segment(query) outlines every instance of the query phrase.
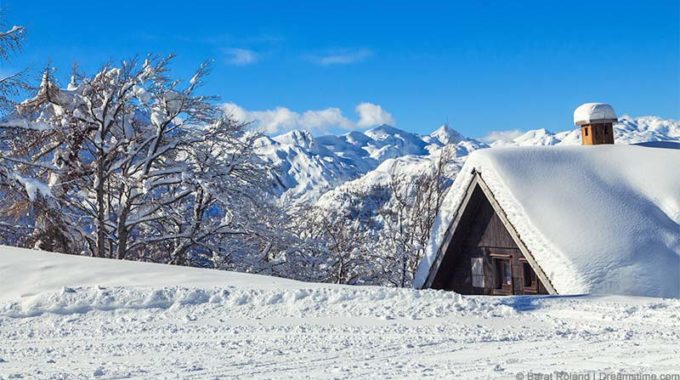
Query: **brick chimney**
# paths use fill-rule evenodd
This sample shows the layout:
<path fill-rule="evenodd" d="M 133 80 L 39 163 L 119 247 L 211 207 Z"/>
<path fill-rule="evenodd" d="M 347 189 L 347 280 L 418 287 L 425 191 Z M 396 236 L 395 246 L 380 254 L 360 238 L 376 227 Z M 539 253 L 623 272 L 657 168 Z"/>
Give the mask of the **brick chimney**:
<path fill-rule="evenodd" d="M 613 125 L 618 119 L 613 109 L 609 104 L 601 103 L 587 103 L 578 107 L 574 112 L 574 124 L 581 128 L 582 145 L 614 144 Z"/>

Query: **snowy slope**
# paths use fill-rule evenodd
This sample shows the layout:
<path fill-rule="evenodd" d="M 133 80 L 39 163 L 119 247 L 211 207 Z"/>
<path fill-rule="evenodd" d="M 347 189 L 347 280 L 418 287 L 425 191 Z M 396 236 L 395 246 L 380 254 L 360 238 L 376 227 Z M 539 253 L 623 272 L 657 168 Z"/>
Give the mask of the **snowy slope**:
<path fill-rule="evenodd" d="M 346 207 L 344 193 L 363 195 L 366 200 L 365 205 L 376 205 L 395 201 L 391 199 L 385 199 L 386 193 L 373 191 L 376 187 L 389 188 L 392 178 L 412 178 L 427 173 L 432 173 L 435 168 L 435 164 L 441 152 L 431 147 L 431 154 L 426 156 L 419 156 L 409 155 L 387 160 L 375 169 L 356 179 L 347 182 L 323 194 L 314 205 L 327 209 L 339 209 Z M 455 176 L 464 164 L 467 153 L 462 156 L 455 157 L 447 168 L 450 175 Z M 370 200 L 371 196 L 377 199 Z"/>
<path fill-rule="evenodd" d="M 603 293 L 674 297 L 680 297 L 680 167 L 680 145 L 661 147 L 628 145 L 500 148 L 477 151 L 470 156 L 445 201 L 433 231 L 427 257 L 422 263 L 416 283 L 422 283 L 437 250 L 475 169 L 480 173 L 521 238 L 559 294 Z"/>
<path fill-rule="evenodd" d="M 73 378 L 404 378 L 516 378 L 516 374 L 596 371 L 604 373 L 675 373 L 680 365 L 680 300 L 624 297 L 466 297 L 447 292 L 371 287 L 353 287 L 303 283 L 252 275 L 36 252 L 0 246 L 0 379 L 19 378 L 42 379 Z"/>
<path fill-rule="evenodd" d="M 261 276 L 232 272 L 138 262 L 125 261 L 77 256 L 29 250 L 18 248 L 0 246 L 0 303 L 13 299 L 29 298 L 38 293 L 57 290 L 65 286 L 89 287 L 106 286 L 119 286 L 142 287 L 167 286 L 209 287 L 227 284 L 247 288 L 255 281 L 259 289 L 267 286 L 273 288 L 303 286 L 303 283 L 276 277 Z"/>
<path fill-rule="evenodd" d="M 292 131 L 287 134 L 271 138 L 266 136 L 259 139 L 256 144 L 256 152 L 272 167 L 271 182 L 271 189 L 274 194 L 279 197 L 284 205 L 315 199 L 326 191 L 362 174 L 374 167 L 372 162 L 366 161 L 361 157 L 353 156 L 347 158 L 340 156 L 321 145 L 308 132 L 298 131 Z M 350 148 L 346 152 L 353 152 Z"/>

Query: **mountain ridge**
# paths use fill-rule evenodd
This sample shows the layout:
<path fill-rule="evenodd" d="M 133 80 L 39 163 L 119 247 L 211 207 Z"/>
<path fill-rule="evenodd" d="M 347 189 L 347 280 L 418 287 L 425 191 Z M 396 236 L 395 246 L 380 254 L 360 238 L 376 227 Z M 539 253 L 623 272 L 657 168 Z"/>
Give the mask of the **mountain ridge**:
<path fill-rule="evenodd" d="M 295 130 L 275 136 L 264 136 L 257 140 L 256 151 L 272 168 L 271 181 L 271 190 L 283 206 L 292 206 L 307 202 L 314 203 L 325 193 L 351 181 L 357 180 L 380 167 L 389 160 L 394 160 L 392 166 L 407 165 L 412 162 L 419 162 L 423 160 L 399 160 L 411 156 L 431 159 L 446 145 L 452 146 L 456 157 L 462 160 L 474 150 L 506 146 L 539 146 L 580 144 L 580 129 L 574 128 L 558 132 L 552 132 L 543 128 L 526 131 L 510 138 L 501 138 L 486 142 L 479 139 L 466 137 L 445 123 L 429 134 L 423 135 L 406 131 L 389 125 L 382 125 L 363 131 L 353 131 L 340 135 L 313 136 L 309 131 Z M 661 141 L 680 142 L 680 121 L 652 116 L 633 117 L 624 114 L 614 126 L 616 142 L 626 144 Z"/>

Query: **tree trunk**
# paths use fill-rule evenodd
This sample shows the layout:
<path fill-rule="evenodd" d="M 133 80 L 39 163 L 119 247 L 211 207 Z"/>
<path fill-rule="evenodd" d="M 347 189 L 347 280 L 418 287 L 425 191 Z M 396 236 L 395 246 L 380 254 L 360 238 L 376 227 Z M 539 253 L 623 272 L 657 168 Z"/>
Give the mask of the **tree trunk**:
<path fill-rule="evenodd" d="M 105 230 L 106 226 L 105 213 L 105 195 L 104 172 L 104 153 L 100 146 L 99 151 L 100 156 L 97 161 L 96 188 L 97 218 L 96 231 L 97 239 L 95 256 L 100 257 L 105 257 L 105 251 L 106 237 Z"/>
<path fill-rule="evenodd" d="M 129 234 L 129 229 L 127 225 L 127 219 L 129 215 L 131 205 L 131 192 L 129 188 L 125 190 L 125 197 L 126 201 L 123 206 L 120 213 L 118 220 L 117 230 L 118 238 L 118 243 L 116 255 L 117 259 L 124 259 L 126 255 L 127 251 L 128 242 Z"/>
<path fill-rule="evenodd" d="M 197 187 L 196 192 L 195 206 L 194 206 L 192 226 L 190 228 L 189 235 L 171 254 L 171 264 L 180 265 L 186 265 L 187 259 L 187 254 L 189 249 L 193 243 L 192 240 L 194 236 L 200 229 L 206 205 L 210 203 L 205 198 L 204 190 L 200 187 Z"/>
<path fill-rule="evenodd" d="M 124 223 L 120 223 L 118 229 L 118 244 L 117 251 L 116 255 L 117 259 L 124 259 L 127 252 L 128 235 L 128 231 L 126 227 L 124 227 Z"/>

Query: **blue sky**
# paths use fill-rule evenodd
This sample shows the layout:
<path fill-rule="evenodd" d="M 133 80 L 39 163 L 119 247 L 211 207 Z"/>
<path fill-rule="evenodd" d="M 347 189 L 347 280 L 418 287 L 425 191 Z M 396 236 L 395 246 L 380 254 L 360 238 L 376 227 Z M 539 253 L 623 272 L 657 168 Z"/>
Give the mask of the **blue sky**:
<path fill-rule="evenodd" d="M 620 114 L 659 116 L 680 119 L 680 4 L 679 0 L 629 1 L 296 1 L 279 2 L 251 1 L 54 1 L 0 0 L 6 24 L 23 24 L 29 29 L 24 49 L 9 63 L 2 62 L 1 72 L 29 66 L 36 73 L 50 61 L 62 76 L 68 75 L 72 63 L 77 61 L 83 70 L 90 73 L 104 63 L 147 53 L 178 53 L 173 67 L 176 74 L 187 79 L 203 60 L 214 59 L 213 71 L 202 91 L 219 96 L 239 117 L 260 118 L 271 132 L 303 127 L 318 133 L 368 127 L 385 120 L 412 132 L 427 133 L 448 119 L 451 126 L 468 136 L 477 137 L 499 130 L 546 128 L 555 131 L 570 128 L 572 110 L 582 102 L 603 101 L 611 103 Z"/>

